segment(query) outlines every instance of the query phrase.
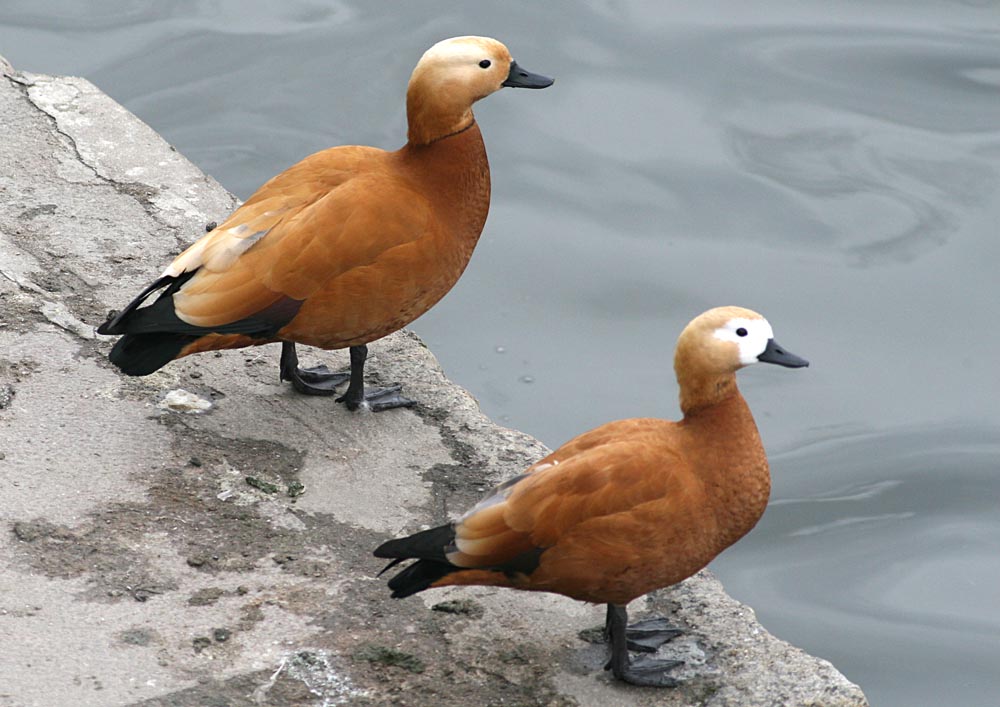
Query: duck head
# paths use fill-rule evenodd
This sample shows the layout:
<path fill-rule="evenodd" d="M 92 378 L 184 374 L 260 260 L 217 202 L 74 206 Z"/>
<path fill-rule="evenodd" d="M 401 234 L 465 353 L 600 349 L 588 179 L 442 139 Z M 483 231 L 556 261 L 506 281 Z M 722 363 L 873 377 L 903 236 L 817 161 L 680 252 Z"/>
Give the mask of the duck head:
<path fill-rule="evenodd" d="M 555 80 L 522 69 L 512 58 L 507 48 L 497 40 L 486 37 L 465 36 L 442 40 L 426 51 L 412 73 L 407 94 L 408 137 L 411 144 L 425 144 L 461 131 L 471 125 L 474 119 L 471 108 L 473 103 L 505 87 L 542 88 L 550 86 Z"/>
<path fill-rule="evenodd" d="M 718 401 L 735 389 L 735 372 L 745 366 L 759 362 L 771 363 L 791 368 L 808 367 L 808 361 L 786 350 L 775 341 L 771 325 L 763 316 L 751 310 L 739 307 L 727 306 L 712 309 L 693 319 L 681 333 L 676 347 L 674 365 L 681 391 L 681 407 L 685 412 Z"/>

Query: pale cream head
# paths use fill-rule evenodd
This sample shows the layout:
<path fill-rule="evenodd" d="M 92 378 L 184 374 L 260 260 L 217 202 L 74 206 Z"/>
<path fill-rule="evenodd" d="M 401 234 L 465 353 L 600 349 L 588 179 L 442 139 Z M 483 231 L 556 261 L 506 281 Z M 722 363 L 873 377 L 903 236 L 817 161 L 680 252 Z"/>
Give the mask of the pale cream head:
<path fill-rule="evenodd" d="M 410 143 L 423 144 L 466 128 L 473 120 L 471 107 L 474 102 L 499 90 L 509 74 L 512 58 L 507 48 L 497 40 L 485 37 L 466 36 L 447 39 L 437 43 L 425 52 L 412 73 L 407 94 Z"/>
<path fill-rule="evenodd" d="M 507 78 L 512 58 L 506 46 L 491 37 L 463 36 L 440 41 L 425 52 L 415 68 L 411 78 L 411 84 L 416 81 L 432 86 L 436 90 L 463 93 L 470 104 L 500 89 Z"/>
<path fill-rule="evenodd" d="M 773 338 L 772 328 L 765 318 L 752 310 L 733 306 L 726 306 L 712 309 L 698 316 L 687 325 L 678 339 L 675 357 L 675 367 L 680 378 L 682 368 L 695 372 L 717 374 L 734 372 L 740 368 L 758 361 L 758 357 L 766 348 L 769 340 Z"/>

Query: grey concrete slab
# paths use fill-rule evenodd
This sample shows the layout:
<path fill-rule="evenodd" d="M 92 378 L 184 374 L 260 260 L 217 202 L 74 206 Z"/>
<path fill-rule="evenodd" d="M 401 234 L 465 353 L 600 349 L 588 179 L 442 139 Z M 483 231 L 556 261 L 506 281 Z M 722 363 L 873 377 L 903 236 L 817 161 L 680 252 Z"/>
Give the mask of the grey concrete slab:
<path fill-rule="evenodd" d="M 707 573 L 632 604 L 633 616 L 667 611 L 688 633 L 660 650 L 686 659 L 681 687 L 664 691 L 615 685 L 602 670 L 603 648 L 581 641 L 577 632 L 602 623 L 603 610 L 555 596 L 478 588 L 436 590 L 401 602 L 390 600 L 370 550 L 388 536 L 445 521 L 547 451 L 539 442 L 488 421 L 468 394 L 447 380 L 430 352 L 409 332 L 372 344 L 371 377 L 387 382 L 399 380 L 420 404 L 415 409 L 353 414 L 328 399 L 299 396 L 277 381 L 277 347 L 200 355 L 138 380 L 121 377 L 104 359 L 111 342 L 92 332 L 109 309 L 122 306 L 180 250 L 236 204 L 236 200 L 85 79 L 22 75 L 0 60 L 0 357 L 0 706 L 96 705 L 808 705 L 827 707 L 865 705 L 863 694 L 831 666 L 773 637 Z M 345 353 L 307 350 L 303 360 L 345 367 Z M 448 612 L 431 610 L 449 600 L 463 600 Z"/>

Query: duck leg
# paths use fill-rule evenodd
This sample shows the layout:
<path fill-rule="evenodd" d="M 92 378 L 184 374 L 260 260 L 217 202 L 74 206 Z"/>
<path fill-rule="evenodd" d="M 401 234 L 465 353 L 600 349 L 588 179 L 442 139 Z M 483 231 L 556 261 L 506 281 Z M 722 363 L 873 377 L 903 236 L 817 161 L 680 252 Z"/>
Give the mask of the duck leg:
<path fill-rule="evenodd" d="M 323 395 L 327 396 L 335 394 L 335 388 L 348 381 L 351 377 L 349 373 L 332 372 L 324 365 L 306 369 L 300 369 L 294 342 L 282 342 L 282 349 L 280 361 L 280 379 L 290 381 L 297 392 L 310 395 Z"/>
<path fill-rule="evenodd" d="M 351 363 L 350 384 L 345 394 L 337 399 L 337 402 L 343 402 L 349 410 L 355 410 L 363 405 L 367 405 L 374 412 L 400 407 L 410 407 L 416 402 L 400 395 L 401 385 L 395 385 L 384 388 L 374 388 L 370 387 L 366 390 L 364 383 L 364 366 L 367 356 L 367 345 L 350 346 L 350 359 Z"/>
<path fill-rule="evenodd" d="M 672 687 L 677 685 L 677 680 L 666 674 L 670 669 L 682 664 L 680 660 L 664 660 L 643 656 L 630 660 L 628 652 L 631 641 L 627 636 L 627 613 L 624 606 L 608 604 L 606 628 L 611 649 L 611 657 L 604 669 L 610 669 L 616 678 L 633 685 L 657 687 Z M 656 630 L 660 632 L 673 632 L 671 636 L 660 641 L 659 645 L 680 632 L 676 629 L 657 624 Z M 656 648 L 643 647 L 638 650 L 650 651 Z M 640 624 L 652 623 L 647 621 Z"/>
<path fill-rule="evenodd" d="M 628 650 L 639 652 L 655 652 L 661 645 L 683 633 L 683 631 L 669 624 L 665 618 L 652 618 L 639 621 L 627 626 L 625 630 Z M 611 626 L 616 608 L 613 604 L 609 604 L 604 632 L 604 638 L 606 642 L 610 642 Z"/>

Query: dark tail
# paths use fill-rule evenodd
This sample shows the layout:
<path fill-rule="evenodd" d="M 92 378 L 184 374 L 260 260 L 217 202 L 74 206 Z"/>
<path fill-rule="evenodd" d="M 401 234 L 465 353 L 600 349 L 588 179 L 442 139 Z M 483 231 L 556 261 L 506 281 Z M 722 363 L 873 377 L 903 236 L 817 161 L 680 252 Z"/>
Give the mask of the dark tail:
<path fill-rule="evenodd" d="M 459 569 L 446 560 L 445 552 L 454 545 L 455 534 L 454 527 L 449 524 L 434 528 L 403 538 L 388 541 L 379 546 L 374 552 L 375 557 L 394 559 L 382 571 L 383 573 L 404 560 L 413 559 L 419 560 L 391 578 L 388 583 L 393 598 L 402 598 L 413 595 L 430 587 L 436 581 Z"/>
<path fill-rule="evenodd" d="M 109 360 L 124 373 L 131 376 L 143 376 L 151 374 L 174 359 L 187 344 L 198 339 L 198 336 L 165 332 L 165 333 L 131 334 L 124 335 L 116 342 L 109 355 Z"/>
<path fill-rule="evenodd" d="M 105 322 L 97 328 L 97 333 L 104 335 L 112 335 L 129 333 L 132 329 L 130 325 L 135 315 L 136 311 L 150 295 L 162 288 L 168 288 L 158 297 L 157 301 L 173 295 L 182 285 L 194 275 L 194 270 L 177 278 L 170 276 L 162 276 L 146 288 L 120 312 L 111 312 Z"/>
<path fill-rule="evenodd" d="M 280 297 L 270 306 L 250 317 L 233 322 L 211 327 L 199 327 L 181 320 L 175 313 L 173 295 L 196 274 L 196 270 L 176 276 L 163 276 L 140 293 L 123 311 L 110 314 L 107 320 L 97 330 L 100 335 L 124 335 L 114 346 L 109 356 L 110 361 L 126 374 L 134 376 L 148 375 L 175 359 L 185 346 L 207 334 L 244 334 L 251 338 L 270 340 L 276 332 L 296 315 L 303 302 L 286 297 Z M 153 293 L 165 287 L 152 304 L 140 307 Z"/>
<path fill-rule="evenodd" d="M 197 339 L 199 335 L 191 332 L 185 333 L 170 330 L 187 326 L 177 318 L 173 311 L 172 296 L 195 272 L 190 272 L 177 277 L 163 276 L 144 290 L 121 312 L 111 313 L 108 318 L 98 329 L 98 333 L 108 335 L 123 334 L 122 338 L 118 340 L 109 355 L 109 360 L 127 375 L 140 376 L 151 374 L 175 358 L 187 344 Z M 145 300 L 156 291 L 166 287 L 152 305 L 139 309 Z"/>
<path fill-rule="evenodd" d="M 448 563 L 444 563 L 428 560 L 419 560 L 391 578 L 387 586 L 392 590 L 391 598 L 404 598 L 429 588 L 438 580 L 450 574 L 460 568 Z"/>

